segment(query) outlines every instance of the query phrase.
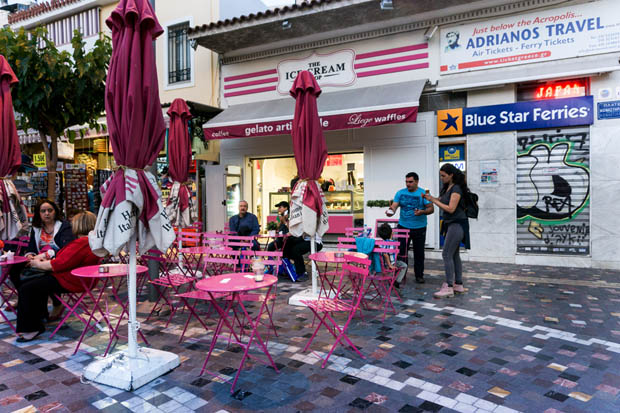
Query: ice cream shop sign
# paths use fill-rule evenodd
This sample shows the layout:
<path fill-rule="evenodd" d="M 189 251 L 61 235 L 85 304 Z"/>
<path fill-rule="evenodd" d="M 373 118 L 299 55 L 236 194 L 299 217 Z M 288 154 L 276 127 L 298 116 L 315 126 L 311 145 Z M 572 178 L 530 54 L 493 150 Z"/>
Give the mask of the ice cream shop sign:
<path fill-rule="evenodd" d="M 315 77 L 321 87 L 325 87 L 330 86 L 334 87 L 349 86 L 355 82 L 356 76 L 353 65 L 355 58 L 355 52 L 350 49 L 344 49 L 333 53 L 323 54 L 314 53 L 309 57 L 301 59 L 290 59 L 281 61 L 277 67 L 278 77 L 277 92 L 283 95 L 288 94 L 298 73 L 304 70 L 310 71 Z"/>

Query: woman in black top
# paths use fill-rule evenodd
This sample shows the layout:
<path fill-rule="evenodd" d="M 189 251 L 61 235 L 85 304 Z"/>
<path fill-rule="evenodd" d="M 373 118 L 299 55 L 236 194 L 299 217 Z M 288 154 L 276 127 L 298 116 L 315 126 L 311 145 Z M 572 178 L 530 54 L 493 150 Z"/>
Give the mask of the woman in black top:
<path fill-rule="evenodd" d="M 53 255 L 67 244 L 75 239 L 70 223 L 63 220 L 60 209 L 53 201 L 45 199 L 36 204 L 33 217 L 29 243 L 24 255 L 31 260 L 46 254 L 51 255 L 48 251 L 53 250 Z M 24 265 L 13 265 L 10 271 L 10 279 L 15 287 L 19 288 L 21 284 L 20 276 L 25 267 L 30 265 L 28 263 Z M 56 297 L 52 295 L 52 300 L 55 306 L 59 308 L 60 303 Z M 53 320 L 57 318 L 57 314 L 52 314 L 49 320 Z"/>
<path fill-rule="evenodd" d="M 446 282 L 442 285 L 441 289 L 434 294 L 435 298 L 451 297 L 456 293 L 464 293 L 462 278 L 462 264 L 459 253 L 460 245 L 463 240 L 467 249 L 469 246 L 469 227 L 463 201 L 463 195 L 467 194 L 468 190 L 464 174 L 451 164 L 444 164 L 440 169 L 440 175 L 443 185 L 439 198 L 433 197 L 429 194 L 423 196 L 442 210 L 443 221 L 441 231 L 445 238 L 442 255 L 446 276 Z"/>

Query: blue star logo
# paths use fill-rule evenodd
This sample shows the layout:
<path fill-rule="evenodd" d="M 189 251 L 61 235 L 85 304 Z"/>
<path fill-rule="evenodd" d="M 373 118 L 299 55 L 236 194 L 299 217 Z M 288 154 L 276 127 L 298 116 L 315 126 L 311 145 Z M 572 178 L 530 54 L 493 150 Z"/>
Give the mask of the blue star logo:
<path fill-rule="evenodd" d="M 449 113 L 445 115 L 448 117 L 445 119 L 440 120 L 445 123 L 445 128 L 444 126 L 443 131 L 445 131 L 452 127 L 456 130 L 458 130 L 458 128 L 456 122 L 459 118 L 459 116 L 451 116 Z"/>

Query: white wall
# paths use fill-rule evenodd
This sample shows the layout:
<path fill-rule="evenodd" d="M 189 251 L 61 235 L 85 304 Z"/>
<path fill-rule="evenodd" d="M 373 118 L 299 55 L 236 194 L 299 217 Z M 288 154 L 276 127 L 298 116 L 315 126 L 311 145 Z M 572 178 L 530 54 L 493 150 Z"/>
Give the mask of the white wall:
<path fill-rule="evenodd" d="M 620 254 L 618 254 L 618 246 L 620 238 L 620 215 L 616 212 L 620 203 L 620 146 L 617 141 L 620 129 L 620 119 L 598 121 L 595 117 L 595 122 L 591 129 L 591 151 L 590 155 L 591 175 L 591 235 L 592 267 L 620 269 Z M 600 77 L 592 78 L 591 85 L 591 92 L 594 97 L 595 109 L 599 100 L 599 91 L 603 88 L 611 88 L 612 96 L 611 100 L 620 100 L 617 89 L 620 85 L 620 70 Z"/>
<path fill-rule="evenodd" d="M 516 247 L 516 207 L 515 184 L 516 132 L 501 132 L 499 133 L 476 134 L 467 136 L 467 169 L 468 185 L 472 191 L 479 195 L 480 218 L 476 220 L 470 220 L 470 233 L 472 249 L 468 251 L 468 259 L 473 260 L 501 262 L 514 262 Z M 506 87 L 485 89 L 468 93 L 467 107 L 472 107 L 508 103 L 513 103 L 515 99 L 515 88 L 511 85 Z M 480 170 L 480 162 L 489 160 L 500 161 L 499 185 L 495 187 L 481 187 L 479 182 Z"/>

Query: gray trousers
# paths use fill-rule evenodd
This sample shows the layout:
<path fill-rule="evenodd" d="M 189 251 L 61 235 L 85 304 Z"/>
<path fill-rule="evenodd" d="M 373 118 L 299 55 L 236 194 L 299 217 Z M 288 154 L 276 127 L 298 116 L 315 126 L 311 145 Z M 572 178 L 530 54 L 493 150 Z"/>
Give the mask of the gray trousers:
<path fill-rule="evenodd" d="M 453 283 L 462 284 L 462 264 L 459 252 L 460 248 L 460 244 L 463 239 L 464 235 L 463 229 L 461 225 L 457 223 L 449 224 L 447 231 L 443 248 L 442 256 L 444 263 L 446 279 L 446 283 L 449 285 L 453 285 Z"/>
<path fill-rule="evenodd" d="M 407 263 L 406 263 L 402 261 L 399 260 L 395 261 L 394 266 L 398 268 L 396 279 L 398 283 L 402 282 L 408 267 Z"/>

